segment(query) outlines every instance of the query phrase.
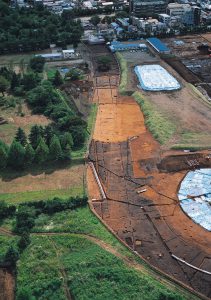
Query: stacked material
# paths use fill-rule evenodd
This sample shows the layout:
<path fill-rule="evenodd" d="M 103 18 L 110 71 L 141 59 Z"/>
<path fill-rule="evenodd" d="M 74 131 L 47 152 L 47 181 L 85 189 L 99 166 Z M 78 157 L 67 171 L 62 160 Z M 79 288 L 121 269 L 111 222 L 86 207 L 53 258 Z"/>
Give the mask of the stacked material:
<path fill-rule="evenodd" d="M 144 90 L 153 91 L 172 90 L 176 90 L 180 88 L 180 85 L 176 79 L 171 75 L 162 67 L 159 65 L 144 65 L 142 66 L 136 66 L 134 70 L 139 80 L 141 88 Z"/>
<path fill-rule="evenodd" d="M 189 217 L 193 219 L 194 222 L 200 225 L 209 231 L 211 231 L 211 169 L 200 169 L 198 170 L 189 172 L 184 179 L 181 184 L 180 189 L 178 195 L 179 201 L 180 199 L 180 204 L 183 210 Z"/>

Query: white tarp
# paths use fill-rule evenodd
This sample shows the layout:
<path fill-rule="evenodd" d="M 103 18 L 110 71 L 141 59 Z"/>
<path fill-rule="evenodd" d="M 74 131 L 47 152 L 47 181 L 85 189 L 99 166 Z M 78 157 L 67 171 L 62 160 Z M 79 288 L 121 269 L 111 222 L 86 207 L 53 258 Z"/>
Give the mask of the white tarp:
<path fill-rule="evenodd" d="M 134 69 L 137 76 L 139 80 L 141 88 L 144 90 L 152 91 L 173 90 L 175 90 L 180 89 L 180 85 L 176 79 L 171 75 L 162 67 L 159 65 L 145 65 L 141 66 L 136 66 Z"/>
<path fill-rule="evenodd" d="M 185 213 L 195 222 L 211 232 L 211 169 L 200 169 L 198 170 L 189 172 L 186 176 L 182 182 L 179 190 L 178 197 L 180 201 L 180 204 Z"/>

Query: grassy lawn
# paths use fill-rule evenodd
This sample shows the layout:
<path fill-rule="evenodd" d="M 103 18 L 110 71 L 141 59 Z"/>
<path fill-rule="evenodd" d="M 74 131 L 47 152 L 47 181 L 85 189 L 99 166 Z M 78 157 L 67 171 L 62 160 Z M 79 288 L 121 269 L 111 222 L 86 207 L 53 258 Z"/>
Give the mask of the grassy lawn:
<path fill-rule="evenodd" d="M 24 171 L 21 172 L 9 171 L 8 170 L 1 172 L 0 181 L 0 200 L 4 200 L 10 203 L 16 204 L 22 202 L 30 201 L 51 199 L 55 197 L 67 198 L 71 196 L 82 195 L 84 190 L 84 173 L 85 171 L 84 164 L 77 164 L 73 162 L 71 165 L 67 166 L 39 168 L 35 169 L 30 172 Z"/>
<path fill-rule="evenodd" d="M 44 238 L 40 237 L 31 237 L 32 242 L 25 252 L 21 256 L 20 260 L 18 261 L 17 268 L 17 294 L 23 287 L 27 287 L 35 297 L 35 299 L 46 300 L 65 300 L 66 298 L 62 286 L 62 277 L 59 270 L 60 264 L 57 259 L 55 250 L 52 246 L 47 237 Z"/>
<path fill-rule="evenodd" d="M 140 106 L 143 113 L 145 117 L 145 123 L 149 130 L 152 134 L 155 139 L 161 144 L 163 144 L 167 141 L 172 137 L 176 130 L 176 126 L 166 117 L 164 116 L 158 111 L 156 109 L 148 100 L 144 99 L 140 92 L 135 92 L 133 95 L 134 98 Z"/>
<path fill-rule="evenodd" d="M 44 214 L 40 215 L 36 220 L 36 224 L 34 228 L 33 227 L 33 232 L 57 232 L 76 233 L 87 234 L 98 238 L 108 243 L 126 255 L 133 256 L 128 249 L 123 246 L 101 223 L 97 218 L 93 215 L 88 206 L 72 210 L 68 210 L 64 212 L 60 212 L 55 214 L 51 216 Z"/>
<path fill-rule="evenodd" d="M 176 144 L 171 147 L 174 149 L 178 149 L 178 150 L 182 149 L 199 150 L 207 149 L 211 148 L 211 137 L 210 133 L 204 132 L 199 133 L 186 131 L 181 134 L 181 139 L 179 144 Z M 200 144 L 199 142 L 200 140 Z"/>
<path fill-rule="evenodd" d="M 28 64 L 30 60 L 34 55 L 35 54 L 30 53 L 26 53 L 24 54 L 17 54 L 1 55 L 0 58 L 0 65 L 5 65 L 18 64 L 23 63 Z"/>
<path fill-rule="evenodd" d="M 83 195 L 83 186 L 81 185 L 82 186 L 75 187 L 68 189 L 47 190 L 33 191 L 28 192 L 8 193 L 0 194 L 0 201 L 3 200 L 7 202 L 12 204 L 16 204 L 24 202 L 35 201 L 51 199 L 55 197 L 59 197 L 60 198 L 65 199 L 71 196 L 78 196 Z"/>
<path fill-rule="evenodd" d="M 0 116 L 4 118 L 8 123 L 6 124 L 0 125 L 0 139 L 9 144 L 11 143 L 15 135 L 18 128 L 19 127 L 20 127 L 24 130 L 26 134 L 29 134 L 31 127 L 36 124 L 44 126 L 49 124 L 50 123 L 48 118 L 43 115 L 32 115 L 30 110 L 26 103 L 22 102 L 21 104 L 17 103 L 15 107 L 0 107 Z M 19 110 L 21 106 L 21 111 L 23 114 L 21 117 Z"/>
<path fill-rule="evenodd" d="M 64 293 L 64 281 L 61 273 L 61 269 L 65 270 L 66 282 L 73 299 L 93 299 L 97 300 L 116 299 L 134 299 L 151 300 L 168 299 L 163 297 L 169 295 L 173 296 L 170 299 L 185 299 L 169 291 L 162 285 L 149 276 L 144 275 L 140 272 L 133 269 L 128 266 L 120 259 L 85 238 L 77 236 L 72 235 L 68 236 L 57 236 L 49 237 L 33 236 L 31 245 L 27 249 L 22 255 L 18 263 L 17 274 L 17 291 L 26 286 L 36 298 L 42 300 L 61 300 L 66 299 Z"/>

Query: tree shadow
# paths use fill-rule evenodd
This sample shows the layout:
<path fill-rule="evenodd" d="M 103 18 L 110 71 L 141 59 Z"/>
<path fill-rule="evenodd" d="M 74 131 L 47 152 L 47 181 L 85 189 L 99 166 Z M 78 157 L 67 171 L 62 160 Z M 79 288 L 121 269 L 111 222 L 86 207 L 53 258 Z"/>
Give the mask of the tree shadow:
<path fill-rule="evenodd" d="M 77 159 L 70 162 L 57 162 L 49 164 L 37 165 L 33 165 L 29 168 L 28 168 L 21 170 L 15 170 L 11 168 L 7 168 L 3 170 L 0 171 L 0 178 L 5 182 L 9 182 L 17 178 L 23 177 L 29 175 L 37 176 L 44 173 L 44 174 L 49 175 L 54 173 L 55 171 L 69 169 L 69 168 L 80 164 L 83 163 L 82 159 Z"/>

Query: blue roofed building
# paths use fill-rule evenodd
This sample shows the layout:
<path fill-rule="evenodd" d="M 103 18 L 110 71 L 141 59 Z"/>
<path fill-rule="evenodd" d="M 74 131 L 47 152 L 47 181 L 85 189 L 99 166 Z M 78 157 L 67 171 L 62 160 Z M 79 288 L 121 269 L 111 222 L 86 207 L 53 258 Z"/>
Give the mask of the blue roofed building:
<path fill-rule="evenodd" d="M 147 41 L 156 51 L 160 53 L 164 53 L 166 54 L 170 53 L 170 49 L 162 42 L 157 38 L 148 38 Z"/>
<path fill-rule="evenodd" d="M 143 51 L 147 51 L 148 48 L 147 47 L 144 43 L 140 44 L 141 43 L 124 43 L 116 41 L 115 41 L 111 42 L 111 43 L 109 47 L 112 52 L 122 51 L 139 50 Z"/>

